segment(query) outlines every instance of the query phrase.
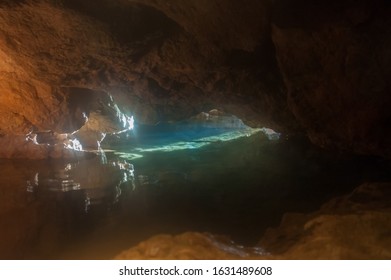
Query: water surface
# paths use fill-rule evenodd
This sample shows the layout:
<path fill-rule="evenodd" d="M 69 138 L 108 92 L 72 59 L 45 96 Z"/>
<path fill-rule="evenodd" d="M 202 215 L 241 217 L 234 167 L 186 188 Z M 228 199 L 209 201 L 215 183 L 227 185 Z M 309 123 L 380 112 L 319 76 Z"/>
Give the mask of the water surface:
<path fill-rule="evenodd" d="M 337 158 L 315 148 L 302 140 L 269 140 L 261 131 L 239 130 L 217 130 L 212 128 L 207 132 L 199 128 L 179 129 L 175 127 L 163 127 L 159 129 L 144 128 L 127 143 L 115 146 L 103 155 L 87 160 L 70 162 L 56 161 L 22 161 L 0 160 L 0 173 L 2 180 L 0 187 L 0 259 L 107 259 L 132 246 L 154 235 L 163 233 L 176 234 L 188 231 L 197 231 L 228 236 L 238 243 L 249 246 L 255 245 L 267 227 L 278 225 L 285 212 L 308 212 L 318 209 L 322 203 L 334 196 L 348 192 L 364 180 L 381 180 L 390 174 L 388 166 L 378 159 Z"/>

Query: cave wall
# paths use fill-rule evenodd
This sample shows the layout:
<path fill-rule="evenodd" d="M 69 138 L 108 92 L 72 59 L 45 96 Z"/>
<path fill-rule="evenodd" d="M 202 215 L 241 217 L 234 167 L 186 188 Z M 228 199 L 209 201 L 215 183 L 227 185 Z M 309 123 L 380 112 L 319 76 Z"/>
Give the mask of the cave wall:
<path fill-rule="evenodd" d="M 38 1 L 5 2 L 0 6 L 1 20 L 1 50 L 28 74 L 23 80 L 28 81 L 32 78 L 51 86 L 53 93 L 59 87 L 75 87 L 104 90 L 118 96 L 128 111 L 136 114 L 141 122 L 152 123 L 164 120 L 182 119 L 216 107 L 237 113 L 253 125 L 272 124 L 284 128 L 279 119 L 293 120 L 287 109 L 280 76 L 275 65 L 275 58 L 262 53 L 263 49 L 272 49 L 268 32 L 268 2 L 249 1 L 242 11 L 236 2 L 215 1 L 173 2 L 168 7 L 153 1 L 88 1 Z M 22 115 L 26 123 L 39 123 L 31 116 Z"/>
<path fill-rule="evenodd" d="M 228 0 L 201 1 L 117 0 L 78 1 L 30 0 L 13 1 L 1 0 L 0 8 L 0 134 L 24 134 L 32 130 L 65 130 L 59 124 L 69 122 L 62 119 L 73 114 L 66 88 L 76 88 L 110 93 L 125 113 L 136 116 L 136 121 L 146 123 L 182 119 L 215 108 L 233 113 L 252 126 L 267 126 L 283 132 L 307 134 L 313 143 L 326 148 L 364 154 L 390 156 L 389 107 L 390 39 L 389 4 L 385 1 L 313 1 L 259 0 L 234 1 Z"/>
<path fill-rule="evenodd" d="M 273 15 L 273 41 L 276 47 L 279 66 L 287 89 L 287 101 L 292 112 L 305 129 L 311 141 L 319 146 L 362 154 L 391 155 L 390 145 L 391 139 L 389 128 L 391 124 L 391 101 L 390 90 L 391 68 L 391 21 L 390 17 L 391 7 L 389 1 L 313 1 L 301 0 L 296 2 L 279 0 L 274 2 Z"/>
<path fill-rule="evenodd" d="M 61 119 L 65 108 L 61 96 L 57 95 L 49 84 L 36 79 L 26 72 L 24 68 L 19 65 L 4 51 L 0 49 L 0 92 L 0 134 L 24 134 L 30 132 L 33 127 L 44 127 L 49 128 L 54 126 L 56 122 Z M 4 42 L 0 41 L 0 43 L 3 47 Z"/>

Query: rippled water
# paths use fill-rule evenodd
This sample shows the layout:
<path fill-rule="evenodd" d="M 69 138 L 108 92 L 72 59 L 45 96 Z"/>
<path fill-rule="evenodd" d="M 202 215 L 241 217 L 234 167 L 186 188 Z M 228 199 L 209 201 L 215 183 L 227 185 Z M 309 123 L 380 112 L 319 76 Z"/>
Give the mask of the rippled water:
<path fill-rule="evenodd" d="M 42 161 L 20 161 L 0 160 L 0 173 L 2 180 L 0 187 L 0 259 L 37 259 L 41 258 L 98 259 L 111 258 L 123 250 L 156 234 L 165 233 L 177 234 L 187 231 L 198 231 L 229 236 L 239 244 L 254 245 L 267 227 L 277 226 L 284 212 L 308 212 L 316 209 L 330 197 L 349 191 L 363 180 L 383 178 L 388 171 L 379 160 L 335 159 L 302 141 L 294 140 L 269 140 L 261 131 L 245 130 L 235 131 L 221 130 L 181 129 L 164 127 L 159 130 L 146 130 L 138 135 L 133 135 L 129 143 L 116 146 L 104 155 L 78 162 Z M 239 136 L 236 140 L 224 141 Z"/>

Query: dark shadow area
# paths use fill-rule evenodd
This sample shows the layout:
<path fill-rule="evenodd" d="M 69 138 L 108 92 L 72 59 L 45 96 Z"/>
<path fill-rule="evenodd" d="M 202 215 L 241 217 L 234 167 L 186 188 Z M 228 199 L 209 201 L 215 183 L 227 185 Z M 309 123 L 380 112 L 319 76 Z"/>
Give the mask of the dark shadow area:
<path fill-rule="evenodd" d="M 275 0 L 273 3 L 273 8 L 272 19 L 275 24 L 282 28 L 289 27 L 301 28 L 310 30 L 317 29 L 323 25 L 335 22 L 340 22 L 351 14 L 356 8 L 360 9 L 361 8 L 371 15 L 373 15 L 367 19 L 372 20 L 375 15 L 377 16 L 383 13 L 381 12 L 390 8 L 390 2 L 385 0 L 363 0 L 359 1 L 349 0 L 314 1 L 308 0 L 290 1 L 288 0 Z"/>
<path fill-rule="evenodd" d="M 28 2 L 27 0 L 0 0 L 0 6 L 12 7 L 21 5 Z"/>
<path fill-rule="evenodd" d="M 129 1 L 90 0 L 78 1 L 80 0 L 68 0 L 61 3 L 66 7 L 93 18 L 107 25 L 110 31 L 119 42 L 133 46 L 138 45 L 145 48 L 159 45 L 166 38 L 174 34 L 178 29 L 178 25 L 161 12 L 153 8 L 143 5 L 136 4 Z"/>

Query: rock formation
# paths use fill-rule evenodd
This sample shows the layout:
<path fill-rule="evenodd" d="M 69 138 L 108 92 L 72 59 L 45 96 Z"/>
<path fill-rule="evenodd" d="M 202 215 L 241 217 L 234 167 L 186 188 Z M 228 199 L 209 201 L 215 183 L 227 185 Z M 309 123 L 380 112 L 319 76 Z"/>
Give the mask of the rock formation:
<path fill-rule="evenodd" d="M 164 120 L 178 120 L 216 108 L 236 115 L 252 126 L 269 126 L 281 132 L 304 133 L 316 144 L 330 149 L 389 157 L 390 134 L 387 129 L 390 121 L 389 105 L 390 31 L 389 17 L 390 5 L 385 1 L 321 1 L 315 2 L 303 0 L 294 3 L 290 1 L 248 0 L 244 2 L 230 1 L 170 1 L 104 0 L 64 1 L 36 0 L 14 1 L 2 0 L 0 4 L 0 58 L 1 62 L 0 133 L 16 135 L 29 133 L 32 128 L 61 132 L 64 116 L 70 115 L 69 99 L 62 88 L 76 88 L 110 93 L 128 116 L 134 115 L 140 123 L 153 123 Z"/>

